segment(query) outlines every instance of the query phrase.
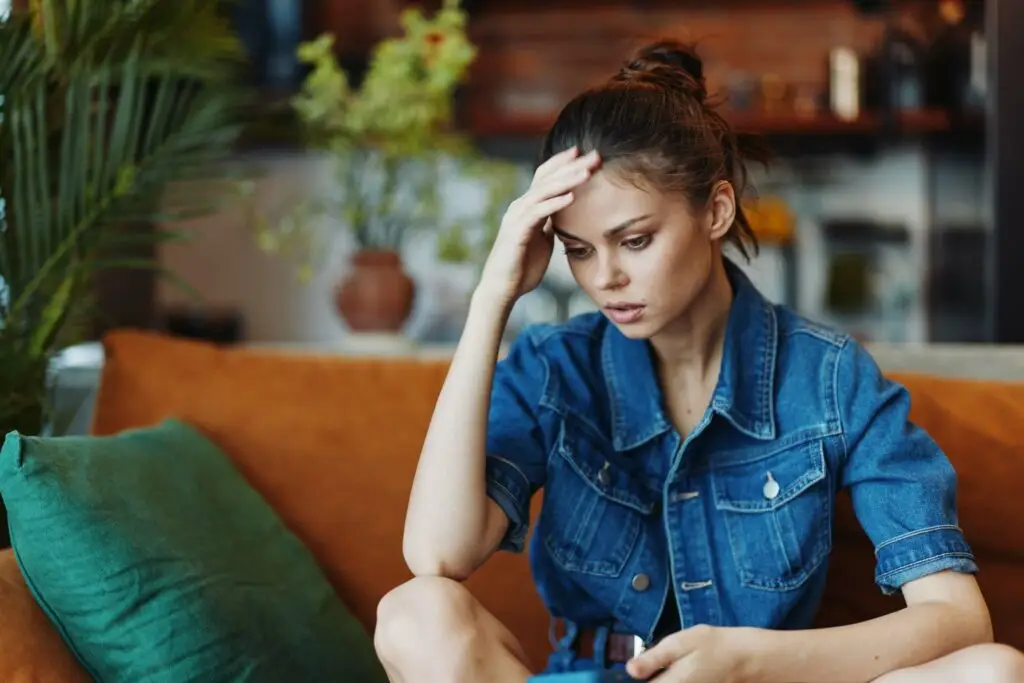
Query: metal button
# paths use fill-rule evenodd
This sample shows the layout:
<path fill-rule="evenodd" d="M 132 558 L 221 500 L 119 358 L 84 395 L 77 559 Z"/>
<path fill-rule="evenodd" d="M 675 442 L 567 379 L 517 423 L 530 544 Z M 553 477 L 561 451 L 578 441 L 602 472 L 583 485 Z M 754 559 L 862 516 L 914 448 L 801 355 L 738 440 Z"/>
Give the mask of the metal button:
<path fill-rule="evenodd" d="M 631 584 L 634 589 L 639 592 L 642 592 L 648 589 L 650 585 L 650 581 L 649 576 L 644 573 L 637 573 L 632 579 Z"/>
<path fill-rule="evenodd" d="M 764 497 L 769 500 L 775 499 L 780 494 L 780 486 L 777 481 L 773 477 L 770 471 L 767 475 L 767 479 L 762 489 Z"/>
<path fill-rule="evenodd" d="M 610 475 L 607 469 L 610 467 L 610 463 L 606 462 L 605 463 L 601 470 L 599 471 L 597 476 L 598 482 L 601 486 L 608 486 L 610 482 Z"/>

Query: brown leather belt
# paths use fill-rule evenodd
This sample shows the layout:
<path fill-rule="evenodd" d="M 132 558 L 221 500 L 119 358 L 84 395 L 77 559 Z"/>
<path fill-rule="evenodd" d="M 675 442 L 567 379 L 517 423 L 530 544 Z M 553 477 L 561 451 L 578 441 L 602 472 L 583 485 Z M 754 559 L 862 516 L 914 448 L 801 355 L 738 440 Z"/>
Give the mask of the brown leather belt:
<path fill-rule="evenodd" d="M 634 657 L 634 636 L 621 633 L 608 633 L 605 649 L 605 663 L 625 663 Z M 589 658 L 594 658 L 594 643 L 596 631 L 591 629 L 580 630 L 577 640 L 577 652 L 580 657 Z"/>

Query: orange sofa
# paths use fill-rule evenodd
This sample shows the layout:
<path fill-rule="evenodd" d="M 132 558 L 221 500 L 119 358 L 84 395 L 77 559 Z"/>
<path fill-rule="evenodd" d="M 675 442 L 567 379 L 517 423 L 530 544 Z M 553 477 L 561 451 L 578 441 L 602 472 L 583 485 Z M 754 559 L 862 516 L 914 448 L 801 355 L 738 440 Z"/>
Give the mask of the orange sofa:
<path fill-rule="evenodd" d="M 143 332 L 117 331 L 105 339 L 105 359 L 93 420 L 93 433 L 108 434 L 177 416 L 193 424 L 218 443 L 319 559 L 337 591 L 369 631 L 373 628 L 376 604 L 387 591 L 410 577 L 400 554 L 403 517 L 420 445 L 448 365 L 443 358 L 371 358 L 253 348 L 225 348 Z M 1024 649 L 1024 531 L 1013 531 L 1018 518 L 1017 497 L 1024 482 L 1024 384 L 893 372 L 912 391 L 914 420 L 930 431 L 948 453 L 959 472 L 961 523 L 977 554 L 981 570 L 979 579 L 991 606 L 997 640 Z M 0 554 L 0 680 L 72 683 L 88 680 L 31 599 L 9 550 Z M 873 584 L 873 551 L 844 498 L 836 524 L 830 579 L 820 618 L 821 626 L 871 618 L 902 606 L 899 597 L 884 598 Z M 549 651 L 547 617 L 532 588 L 525 556 L 499 554 L 467 583 L 472 590 L 522 640 L 535 665 L 541 665 Z"/>

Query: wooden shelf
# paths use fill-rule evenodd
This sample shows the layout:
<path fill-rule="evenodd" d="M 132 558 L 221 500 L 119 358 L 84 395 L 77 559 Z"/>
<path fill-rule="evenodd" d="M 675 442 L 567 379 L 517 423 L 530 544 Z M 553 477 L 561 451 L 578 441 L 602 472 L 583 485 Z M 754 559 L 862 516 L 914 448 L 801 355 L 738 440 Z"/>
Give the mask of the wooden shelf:
<path fill-rule="evenodd" d="M 941 110 L 923 110 L 896 115 L 890 120 L 880 113 L 866 113 L 854 120 L 843 120 L 828 114 L 804 115 L 786 112 L 774 113 L 753 113 L 741 112 L 724 114 L 737 131 L 768 136 L 806 137 L 821 136 L 870 136 L 890 131 L 908 135 L 920 135 L 953 132 L 968 124 L 956 124 L 948 112 Z M 478 137 L 535 137 L 544 135 L 554 120 L 555 114 L 548 116 L 531 116 L 499 117 L 478 111 L 469 117 L 466 126 L 471 134 Z M 980 122 L 971 122 L 971 129 L 980 127 Z"/>

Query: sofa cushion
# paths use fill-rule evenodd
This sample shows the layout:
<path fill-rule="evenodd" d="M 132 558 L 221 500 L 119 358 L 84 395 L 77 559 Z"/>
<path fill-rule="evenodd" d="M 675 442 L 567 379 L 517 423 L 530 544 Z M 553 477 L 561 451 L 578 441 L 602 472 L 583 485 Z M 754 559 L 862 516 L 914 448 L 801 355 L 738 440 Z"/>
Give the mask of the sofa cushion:
<path fill-rule="evenodd" d="M 59 633 L 40 608 L 26 585 L 12 550 L 8 548 L 0 552 L 0 662 L 0 681 L 7 683 L 91 683 L 94 679 L 88 675 L 66 646 Z"/>
<path fill-rule="evenodd" d="M 397 358 L 351 357 L 302 349 L 231 348 L 123 329 L 105 337 L 106 358 L 92 429 L 99 435 L 153 423 L 167 416 L 181 416 L 211 434 L 319 559 L 334 585 L 367 629 L 372 627 L 376 605 L 385 592 L 408 578 L 400 546 L 408 497 L 422 441 L 448 367 L 448 358 Z M 1024 648 L 1024 598 L 1016 579 L 1023 534 L 1012 530 L 1016 490 L 1024 475 L 1024 431 L 1024 384 L 948 379 L 904 373 L 892 377 L 907 384 L 912 397 L 912 418 L 935 436 L 959 472 L 961 522 L 979 557 L 980 581 L 990 603 L 998 639 Z M 899 596 L 883 596 L 873 583 L 874 550 L 842 497 L 822 622 L 834 625 L 871 618 L 903 606 Z M 477 598 L 518 636 L 536 666 L 542 664 L 550 649 L 546 615 L 531 581 L 525 556 L 499 553 L 466 582 Z M 535 517 L 542 499 L 539 494 L 532 503 Z"/>
<path fill-rule="evenodd" d="M 386 681 L 366 632 L 349 613 L 306 548 L 209 439 L 182 421 L 172 420 L 113 436 L 48 438 L 9 434 L 0 453 L 0 492 L 7 506 L 13 549 L 31 592 L 82 664 L 96 679 L 111 683 L 229 682 L 268 683 L 333 680 Z"/>
<path fill-rule="evenodd" d="M 1019 513 L 1015 503 L 1024 474 L 1024 432 L 1019 428 L 1024 421 L 1024 383 L 950 378 L 907 372 L 891 373 L 889 377 L 905 386 L 911 395 L 910 419 L 930 434 L 947 454 L 958 475 L 957 503 L 960 524 L 976 555 L 979 571 L 977 578 L 989 604 L 996 640 L 1024 648 L 1024 593 L 1019 588 L 1022 563 L 1020 548 L 1024 545 L 1024 533 L 1015 525 Z M 900 596 L 885 597 L 873 586 L 874 549 L 857 522 L 848 496 L 842 496 L 837 507 L 831 570 L 820 617 L 821 626 L 856 622 L 899 609 L 904 605 Z"/>
<path fill-rule="evenodd" d="M 448 368 L 447 357 L 352 357 L 321 351 L 232 347 L 123 329 L 107 335 L 104 342 L 106 356 L 94 413 L 93 434 L 110 434 L 177 415 L 213 438 L 317 557 L 340 595 L 368 630 L 373 628 L 377 604 L 386 592 L 411 577 L 402 556 L 402 532 L 410 488 L 426 429 Z M 525 555 L 499 553 L 466 583 L 475 596 L 519 637 L 536 666 L 543 665 L 550 650 L 547 615 L 533 586 Z"/>

